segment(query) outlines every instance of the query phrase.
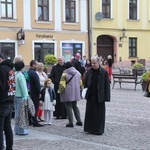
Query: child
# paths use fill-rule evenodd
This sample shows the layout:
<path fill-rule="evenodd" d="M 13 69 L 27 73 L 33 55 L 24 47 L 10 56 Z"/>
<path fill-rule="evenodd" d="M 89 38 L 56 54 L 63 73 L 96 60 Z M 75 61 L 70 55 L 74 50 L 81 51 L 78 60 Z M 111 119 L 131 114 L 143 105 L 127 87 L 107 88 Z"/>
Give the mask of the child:
<path fill-rule="evenodd" d="M 51 79 L 47 78 L 49 79 L 46 79 L 44 83 L 44 87 L 41 91 L 41 98 L 43 102 L 42 107 L 42 108 L 44 111 L 44 116 L 45 124 L 51 125 L 52 124 L 53 112 L 54 110 L 55 112 L 56 99 L 55 92 L 51 86 Z"/>

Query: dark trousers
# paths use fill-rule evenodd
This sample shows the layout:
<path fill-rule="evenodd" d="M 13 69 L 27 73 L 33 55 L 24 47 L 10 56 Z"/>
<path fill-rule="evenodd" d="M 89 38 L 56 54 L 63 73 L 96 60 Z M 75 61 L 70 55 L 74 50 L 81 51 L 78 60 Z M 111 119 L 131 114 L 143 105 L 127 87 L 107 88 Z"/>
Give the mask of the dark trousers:
<path fill-rule="evenodd" d="M 75 117 L 77 121 L 77 122 L 81 122 L 80 113 L 79 108 L 77 106 L 77 101 L 72 101 L 74 102 L 65 102 L 65 105 L 68 117 L 69 123 L 69 124 L 73 124 L 73 111 L 75 116 Z"/>
<path fill-rule="evenodd" d="M 4 132 L 6 139 L 6 150 L 13 150 L 13 134 L 11 124 L 11 118 L 12 104 L 7 104 L 9 105 L 0 105 L 0 150 L 4 149 L 3 148 L 4 141 L 3 136 L 4 138 L 3 133 Z"/>

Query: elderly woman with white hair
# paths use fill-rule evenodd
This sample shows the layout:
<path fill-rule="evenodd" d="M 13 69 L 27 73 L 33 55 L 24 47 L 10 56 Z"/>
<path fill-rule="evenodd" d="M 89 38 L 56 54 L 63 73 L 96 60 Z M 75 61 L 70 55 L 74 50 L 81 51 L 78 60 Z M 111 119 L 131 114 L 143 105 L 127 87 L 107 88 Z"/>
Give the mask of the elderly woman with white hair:
<path fill-rule="evenodd" d="M 91 65 L 92 67 L 86 72 L 84 80 L 84 85 L 87 89 L 88 88 L 85 99 L 87 100 L 86 107 L 85 118 L 84 127 L 84 131 L 95 135 L 101 135 L 104 133 L 105 123 L 105 102 L 109 102 L 110 100 L 110 85 L 109 80 L 108 73 L 104 68 L 100 66 L 100 58 L 96 56 L 95 56 L 91 58 Z"/>

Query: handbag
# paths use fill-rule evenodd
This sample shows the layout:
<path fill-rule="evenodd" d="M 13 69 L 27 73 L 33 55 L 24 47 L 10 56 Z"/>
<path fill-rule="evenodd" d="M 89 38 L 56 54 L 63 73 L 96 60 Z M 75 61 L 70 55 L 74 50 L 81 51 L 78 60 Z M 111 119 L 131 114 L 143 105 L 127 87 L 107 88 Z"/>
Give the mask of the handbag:
<path fill-rule="evenodd" d="M 29 112 L 31 116 L 35 116 L 35 107 L 33 102 L 31 98 L 30 97 L 29 95 L 28 97 L 26 107 L 27 111 Z"/>
<path fill-rule="evenodd" d="M 82 91 L 81 95 L 83 100 L 84 98 L 85 100 L 85 98 L 88 88 L 84 88 Z"/>
<path fill-rule="evenodd" d="M 142 96 L 146 97 L 150 97 L 149 87 L 149 83 L 147 83 L 146 90 L 144 91 L 144 95 Z"/>

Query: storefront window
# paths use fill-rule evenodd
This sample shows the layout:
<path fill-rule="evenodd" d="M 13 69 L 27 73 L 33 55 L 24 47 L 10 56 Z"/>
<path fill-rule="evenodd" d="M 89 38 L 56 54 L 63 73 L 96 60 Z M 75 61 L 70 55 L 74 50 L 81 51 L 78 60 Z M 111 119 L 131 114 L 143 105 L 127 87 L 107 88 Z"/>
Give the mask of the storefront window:
<path fill-rule="evenodd" d="M 76 53 L 80 53 L 81 57 L 82 55 L 82 44 L 78 43 L 62 43 L 62 55 L 63 55 L 65 59 L 65 63 L 66 62 L 71 60 L 73 56 L 75 56 Z"/>
<path fill-rule="evenodd" d="M 15 56 L 15 43 L 0 43 L 0 50 L 4 55 L 6 58 L 7 59 L 11 59 L 13 62 L 13 60 Z"/>
<path fill-rule="evenodd" d="M 43 62 L 44 64 L 44 59 L 45 55 L 50 54 L 54 54 L 54 43 L 36 43 L 34 44 L 34 48 L 35 60 L 37 60 L 39 62 Z"/>

